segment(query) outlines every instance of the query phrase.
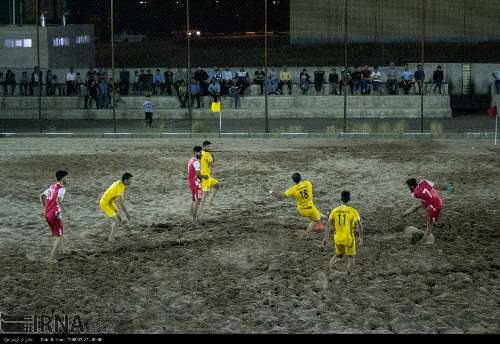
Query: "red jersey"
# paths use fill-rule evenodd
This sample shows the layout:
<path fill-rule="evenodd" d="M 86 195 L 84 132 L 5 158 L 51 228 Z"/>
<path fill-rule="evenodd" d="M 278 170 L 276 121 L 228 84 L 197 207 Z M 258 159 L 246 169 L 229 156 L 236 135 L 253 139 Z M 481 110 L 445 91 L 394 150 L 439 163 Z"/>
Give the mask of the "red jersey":
<path fill-rule="evenodd" d="M 45 215 L 51 215 L 61 211 L 57 203 L 57 199 L 58 197 L 62 199 L 64 197 L 65 189 L 61 183 L 57 182 L 49 187 L 43 194 L 44 194 L 46 198 L 45 209 Z"/>
<path fill-rule="evenodd" d="M 423 181 L 419 183 L 412 194 L 412 196 L 420 200 L 421 200 L 423 206 L 427 207 L 431 206 L 435 208 L 442 208 L 442 200 L 439 194 L 433 187 L 433 183 L 427 180 L 423 180 Z"/>
<path fill-rule="evenodd" d="M 198 185 L 200 181 L 197 176 L 196 172 L 201 170 L 201 167 L 200 162 L 196 157 L 192 157 L 188 163 L 188 183 L 191 188 Z"/>

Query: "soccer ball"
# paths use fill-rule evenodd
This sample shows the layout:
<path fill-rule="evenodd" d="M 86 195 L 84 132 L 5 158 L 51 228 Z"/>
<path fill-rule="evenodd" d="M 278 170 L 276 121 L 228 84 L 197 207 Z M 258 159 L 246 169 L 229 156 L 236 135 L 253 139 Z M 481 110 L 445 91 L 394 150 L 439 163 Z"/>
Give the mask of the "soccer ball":
<path fill-rule="evenodd" d="M 323 225 L 319 223 L 316 223 L 313 228 L 314 232 L 319 233 L 321 233 L 323 230 Z"/>

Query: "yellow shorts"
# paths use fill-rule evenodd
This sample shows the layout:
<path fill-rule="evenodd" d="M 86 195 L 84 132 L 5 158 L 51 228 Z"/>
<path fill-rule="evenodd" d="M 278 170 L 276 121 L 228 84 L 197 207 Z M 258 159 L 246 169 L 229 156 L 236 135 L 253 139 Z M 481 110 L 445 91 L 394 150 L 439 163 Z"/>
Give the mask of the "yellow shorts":
<path fill-rule="evenodd" d="M 202 191 L 205 192 L 209 191 L 210 189 L 218 183 L 217 179 L 213 178 L 214 177 L 210 177 L 207 179 L 202 178 Z"/>
<path fill-rule="evenodd" d="M 100 203 L 100 207 L 105 214 L 109 217 L 111 218 L 115 217 L 118 213 L 116 205 L 114 202 L 110 202 L 112 203 Z"/>
<path fill-rule="evenodd" d="M 297 208 L 298 211 L 301 216 L 306 218 L 313 222 L 319 222 L 321 217 L 321 215 L 319 211 L 315 206 L 310 206 L 312 207 L 304 208 Z"/>
<path fill-rule="evenodd" d="M 355 256 L 356 254 L 356 245 L 354 240 L 351 246 L 349 246 L 342 244 L 336 245 L 338 244 L 334 244 L 335 248 L 335 252 L 336 256 L 346 255 L 347 256 Z"/>

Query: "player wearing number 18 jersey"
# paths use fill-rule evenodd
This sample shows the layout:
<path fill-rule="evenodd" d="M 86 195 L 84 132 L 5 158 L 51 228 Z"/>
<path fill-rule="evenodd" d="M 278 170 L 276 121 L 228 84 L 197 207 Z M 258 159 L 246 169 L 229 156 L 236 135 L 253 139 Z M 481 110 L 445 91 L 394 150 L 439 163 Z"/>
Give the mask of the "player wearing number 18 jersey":
<path fill-rule="evenodd" d="M 193 222 L 197 225 L 198 215 L 198 211 L 199 207 L 202 197 L 201 172 L 200 160 L 202 153 L 202 146 L 195 146 L 193 149 L 194 156 L 189 160 L 188 165 L 188 185 L 191 191 L 192 195 L 191 215 L 193 216 Z"/>

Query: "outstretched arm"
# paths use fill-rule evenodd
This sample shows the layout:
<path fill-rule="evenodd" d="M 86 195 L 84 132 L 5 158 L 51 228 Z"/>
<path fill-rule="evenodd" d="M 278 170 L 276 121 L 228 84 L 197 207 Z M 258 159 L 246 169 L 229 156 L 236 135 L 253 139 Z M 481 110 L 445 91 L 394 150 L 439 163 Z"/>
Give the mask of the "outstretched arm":
<path fill-rule="evenodd" d="M 61 198 L 59 196 L 57 199 L 57 204 L 59 207 L 63 212 L 66 216 L 66 217 L 69 221 L 70 218 L 70 214 L 67 211 L 65 207 L 63 206 L 63 202 Z"/>
<path fill-rule="evenodd" d="M 356 226 L 359 238 L 359 244 L 360 246 L 363 245 L 364 238 L 363 227 L 361 221 L 356 221 Z"/>
<path fill-rule="evenodd" d="M 333 229 L 333 223 L 331 220 L 331 218 L 328 218 L 328 221 L 326 225 L 325 226 L 325 231 L 324 238 L 322 243 L 323 247 L 326 246 L 327 243 L 329 239 L 330 230 Z"/>
<path fill-rule="evenodd" d="M 40 202 L 43 210 L 45 210 L 45 194 L 43 193 L 39 195 Z"/>
<path fill-rule="evenodd" d="M 117 200 L 117 204 L 118 203 L 125 214 L 128 221 L 130 218 L 130 216 L 126 207 L 125 206 L 123 199 L 123 197 L 119 197 Z"/>
<path fill-rule="evenodd" d="M 400 216 L 403 217 L 404 217 L 414 212 L 421 207 L 423 206 L 419 203 L 417 204 L 416 204 L 411 207 Z"/>
<path fill-rule="evenodd" d="M 270 190 L 269 193 L 271 196 L 278 200 L 282 200 L 287 198 L 288 197 L 284 194 L 286 193 L 279 193 L 275 192 L 272 190 Z"/>

